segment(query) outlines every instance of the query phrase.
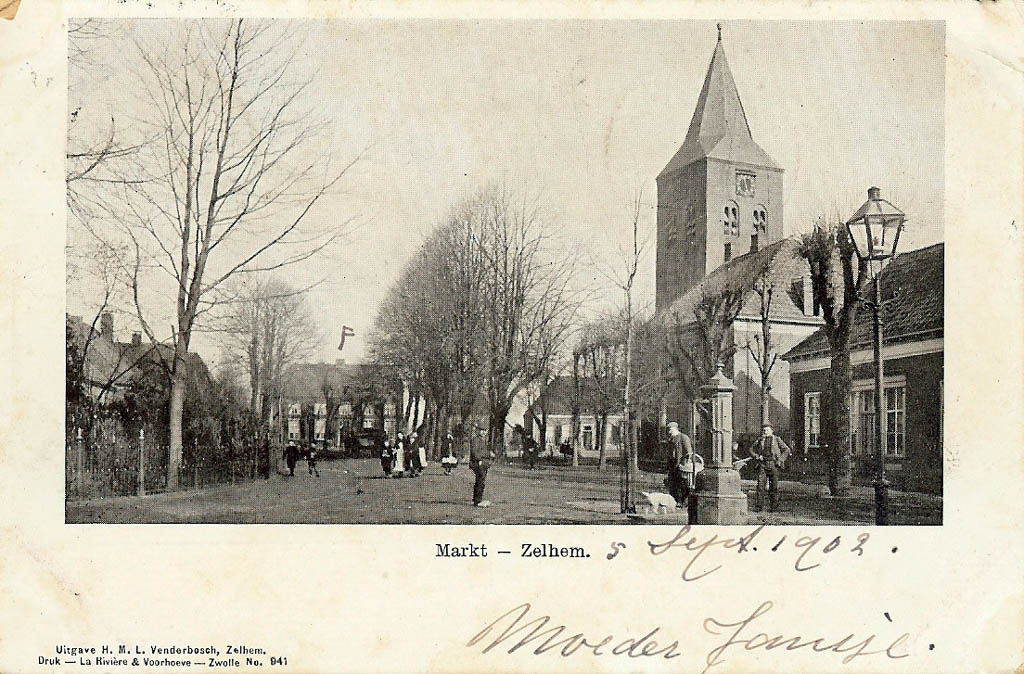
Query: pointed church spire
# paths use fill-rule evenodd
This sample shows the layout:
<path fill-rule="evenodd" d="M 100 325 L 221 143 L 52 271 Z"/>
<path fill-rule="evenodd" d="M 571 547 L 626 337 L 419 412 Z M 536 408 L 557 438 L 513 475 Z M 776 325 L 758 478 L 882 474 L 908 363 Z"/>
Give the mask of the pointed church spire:
<path fill-rule="evenodd" d="M 718 38 L 684 143 L 661 174 L 676 170 L 693 162 L 707 157 L 740 162 L 777 169 L 776 164 L 758 144 L 753 140 L 737 87 L 727 61 L 721 34 L 721 24 L 717 24 Z"/>

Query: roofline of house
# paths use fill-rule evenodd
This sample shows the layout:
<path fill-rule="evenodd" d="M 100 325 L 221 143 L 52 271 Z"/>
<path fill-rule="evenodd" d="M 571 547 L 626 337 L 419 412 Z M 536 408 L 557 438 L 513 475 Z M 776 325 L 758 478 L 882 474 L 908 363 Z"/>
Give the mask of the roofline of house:
<path fill-rule="evenodd" d="M 824 322 L 823 318 L 819 316 L 807 316 L 803 318 L 792 317 L 784 318 L 777 318 L 769 315 L 769 321 L 773 324 L 809 326 L 821 326 Z M 733 322 L 756 323 L 761 324 L 762 318 L 759 314 L 741 314 L 736 316 Z"/>
<path fill-rule="evenodd" d="M 927 330 L 890 335 L 884 333 L 883 338 L 884 346 L 911 341 L 922 341 L 937 338 L 941 339 L 943 335 L 943 328 L 934 328 Z M 830 355 L 830 350 L 827 346 L 809 351 L 799 351 L 800 346 L 798 345 L 785 354 L 781 355 L 782 359 L 793 362 Z M 873 348 L 873 341 L 860 341 L 850 345 L 851 353 L 855 350 Z"/>
<path fill-rule="evenodd" d="M 882 350 L 883 360 L 889 360 L 944 352 L 944 339 L 941 334 L 932 338 L 909 341 L 905 340 L 885 343 Z M 816 355 L 811 355 L 797 359 L 789 359 L 791 374 L 829 369 L 831 365 L 831 358 L 827 352 L 816 352 Z M 851 365 L 858 365 L 873 361 L 873 348 L 871 344 L 859 346 L 852 350 L 850 355 Z"/>

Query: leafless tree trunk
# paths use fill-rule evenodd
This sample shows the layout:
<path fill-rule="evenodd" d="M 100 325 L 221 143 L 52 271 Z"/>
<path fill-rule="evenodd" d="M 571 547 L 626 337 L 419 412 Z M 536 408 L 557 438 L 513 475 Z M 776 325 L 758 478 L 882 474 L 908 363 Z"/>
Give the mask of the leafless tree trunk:
<path fill-rule="evenodd" d="M 821 405 L 822 439 L 829 449 L 829 488 L 832 495 L 843 495 L 849 492 L 852 484 L 852 449 L 850 445 L 850 391 L 852 384 L 852 371 L 850 357 L 850 340 L 859 302 L 858 295 L 868 275 L 866 263 L 858 260 L 844 224 L 836 219 L 830 221 L 820 218 L 814 229 L 801 238 L 799 252 L 808 262 L 815 304 L 821 308 L 825 333 L 829 341 L 831 361 L 828 384 Z"/>
<path fill-rule="evenodd" d="M 585 356 L 578 350 L 573 353 L 573 364 L 572 368 L 573 376 L 573 394 L 571 402 L 571 444 L 573 452 L 572 459 L 572 465 L 575 467 L 579 465 L 579 450 L 580 418 L 583 399 L 583 378 L 580 371 L 580 363 Z"/>
<path fill-rule="evenodd" d="M 218 312 L 218 323 L 226 352 L 244 359 L 248 370 L 250 393 L 250 413 L 268 429 L 273 423 L 276 403 L 283 396 L 287 369 L 311 354 L 319 342 L 319 335 L 315 329 L 302 291 L 272 277 L 261 278 L 257 276 L 248 280 L 233 300 L 222 305 Z"/>
<path fill-rule="evenodd" d="M 760 414 L 761 424 L 770 423 L 771 377 L 773 369 L 777 361 L 778 355 L 774 350 L 772 340 L 771 309 L 774 291 L 774 287 L 770 277 L 770 271 L 767 267 L 754 283 L 753 287 L 759 298 L 760 335 L 754 339 L 752 344 L 749 338 L 746 345 L 747 350 L 754 359 L 760 375 Z"/>
<path fill-rule="evenodd" d="M 598 263 L 594 266 L 623 293 L 624 305 L 622 311 L 622 318 L 625 329 L 623 337 L 624 352 L 624 383 L 621 396 L 621 403 L 624 419 L 622 442 L 624 446 L 623 467 L 623 484 L 625 491 L 623 498 L 624 509 L 631 509 L 633 500 L 632 487 L 635 483 L 638 470 L 637 433 L 634 422 L 634 366 L 633 362 L 636 314 L 633 293 L 635 280 L 648 245 L 647 239 L 641 240 L 639 226 L 643 205 L 643 192 L 639 190 L 633 199 L 630 210 L 632 230 L 630 245 L 620 248 L 616 266 L 607 267 Z"/>

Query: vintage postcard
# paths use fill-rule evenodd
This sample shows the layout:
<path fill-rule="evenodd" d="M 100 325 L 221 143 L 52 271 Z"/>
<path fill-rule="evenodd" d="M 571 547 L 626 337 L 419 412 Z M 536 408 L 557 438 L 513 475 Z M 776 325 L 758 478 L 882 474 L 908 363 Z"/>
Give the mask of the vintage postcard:
<path fill-rule="evenodd" d="M 1013 672 L 1024 666 L 1024 510 L 1012 497 L 1024 478 L 1022 348 L 1022 20 L 1012 5 L 602 5 L 133 3 L 23 2 L 15 19 L 0 23 L 4 111 L 5 241 L 10 411 L 0 429 L 5 509 L 0 671 L 193 672 L 219 666 L 249 672 Z"/>

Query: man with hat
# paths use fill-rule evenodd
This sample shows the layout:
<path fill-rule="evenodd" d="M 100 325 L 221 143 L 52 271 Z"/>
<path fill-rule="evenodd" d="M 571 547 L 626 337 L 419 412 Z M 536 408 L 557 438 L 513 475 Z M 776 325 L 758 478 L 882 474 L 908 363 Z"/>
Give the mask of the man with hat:
<path fill-rule="evenodd" d="M 475 475 L 475 479 L 473 491 L 473 505 L 479 507 L 488 507 L 491 503 L 483 498 L 486 476 L 493 456 L 487 444 L 486 431 L 482 428 L 478 428 L 476 437 L 469 437 L 470 466 Z"/>
<path fill-rule="evenodd" d="M 693 449 L 691 439 L 679 430 L 679 423 L 672 421 L 667 426 L 671 453 L 669 457 L 665 482 L 670 494 L 681 507 L 685 507 L 690 489 L 689 479 L 684 470 L 684 464 L 692 464 L 693 458 Z"/>
<path fill-rule="evenodd" d="M 762 510 L 764 505 L 764 496 L 767 491 L 769 512 L 776 509 L 778 498 L 778 487 L 779 471 L 784 465 L 790 454 L 791 450 L 782 439 L 774 435 L 772 427 L 769 423 L 764 423 L 762 427 L 762 437 L 750 447 L 751 456 L 759 461 L 758 479 L 755 504 L 758 511 Z"/>

